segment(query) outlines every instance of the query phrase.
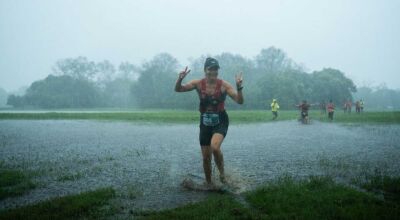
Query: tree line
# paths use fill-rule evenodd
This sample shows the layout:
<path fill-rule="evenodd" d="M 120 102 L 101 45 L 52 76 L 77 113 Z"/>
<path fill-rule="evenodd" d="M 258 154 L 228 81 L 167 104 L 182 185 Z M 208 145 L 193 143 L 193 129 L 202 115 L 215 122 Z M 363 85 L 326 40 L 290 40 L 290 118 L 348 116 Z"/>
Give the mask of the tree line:
<path fill-rule="evenodd" d="M 366 109 L 375 110 L 400 110 L 400 90 L 395 90 L 387 88 L 385 84 L 375 87 L 369 87 L 365 86 L 358 88 L 356 93 L 353 96 L 355 100 L 363 99 Z"/>
<path fill-rule="evenodd" d="M 121 63 L 117 68 L 107 60 L 97 63 L 89 60 L 85 57 L 69 58 L 57 61 L 51 72 L 45 79 L 33 82 L 27 90 L 25 95 L 10 95 L 7 100 L 8 105 L 16 107 L 51 108 L 78 108 L 111 107 L 161 108 L 176 109 L 196 109 L 198 105 L 198 100 L 196 92 L 178 94 L 173 90 L 178 73 L 185 65 L 180 64 L 177 59 L 167 53 L 162 53 L 155 56 L 149 61 L 143 63 L 139 66 L 126 62 Z M 225 53 L 213 56 L 219 61 L 221 68 L 218 76 L 234 85 L 234 75 L 243 71 L 245 104 L 241 106 L 234 105 L 228 100 L 226 106 L 231 109 L 239 108 L 244 109 L 266 109 L 273 98 L 277 98 L 282 109 L 291 109 L 294 105 L 304 100 L 313 103 L 332 100 L 338 104 L 348 99 L 352 100 L 352 93 L 357 92 L 355 84 L 339 70 L 332 68 L 325 68 L 319 71 L 306 72 L 304 67 L 298 64 L 288 57 L 284 51 L 278 48 L 272 47 L 262 50 L 255 58 L 249 59 L 237 54 Z M 192 79 L 205 77 L 203 67 L 206 56 L 202 56 L 191 60 L 188 65 L 192 72 L 185 78 L 184 83 Z"/>

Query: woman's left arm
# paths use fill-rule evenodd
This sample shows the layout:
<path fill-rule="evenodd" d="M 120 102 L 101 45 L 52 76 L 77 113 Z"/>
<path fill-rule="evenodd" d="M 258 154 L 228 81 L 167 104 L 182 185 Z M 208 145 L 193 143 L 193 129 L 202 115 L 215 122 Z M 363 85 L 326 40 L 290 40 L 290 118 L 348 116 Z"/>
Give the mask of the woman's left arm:
<path fill-rule="evenodd" d="M 229 82 L 224 81 L 224 86 L 226 89 L 227 94 L 237 103 L 239 104 L 243 104 L 244 103 L 243 92 L 242 93 L 243 88 L 242 84 L 243 80 L 242 73 L 239 73 L 241 74 L 235 76 L 236 86 L 236 91 L 233 87 L 233 86 L 228 83 Z"/>

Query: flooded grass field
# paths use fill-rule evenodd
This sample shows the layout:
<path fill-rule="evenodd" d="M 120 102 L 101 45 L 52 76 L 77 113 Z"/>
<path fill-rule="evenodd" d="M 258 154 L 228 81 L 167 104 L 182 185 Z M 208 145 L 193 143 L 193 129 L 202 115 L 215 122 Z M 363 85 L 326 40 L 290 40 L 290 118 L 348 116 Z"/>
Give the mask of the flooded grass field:
<path fill-rule="evenodd" d="M 132 210 L 172 208 L 205 198 L 210 194 L 185 190 L 179 185 L 188 174 L 203 176 L 201 152 L 198 142 L 198 124 L 168 124 L 104 121 L 72 120 L 0 120 L 0 159 L 2 167 L 20 170 L 31 174 L 35 187 L 21 196 L 7 198 L 0 201 L 0 210 L 36 203 L 48 199 L 106 187 L 111 187 L 116 190 L 115 202 L 119 204 L 121 209 Z M 231 125 L 222 147 L 228 179 L 237 186 L 237 193 L 245 192 L 254 189 L 262 184 L 285 174 L 301 178 L 313 175 L 328 175 L 340 182 L 348 184 L 360 181 L 377 172 L 383 175 L 400 176 L 400 124 L 384 125 L 342 125 L 315 121 L 310 125 L 302 125 L 295 121 L 279 121 L 281 122 Z"/>

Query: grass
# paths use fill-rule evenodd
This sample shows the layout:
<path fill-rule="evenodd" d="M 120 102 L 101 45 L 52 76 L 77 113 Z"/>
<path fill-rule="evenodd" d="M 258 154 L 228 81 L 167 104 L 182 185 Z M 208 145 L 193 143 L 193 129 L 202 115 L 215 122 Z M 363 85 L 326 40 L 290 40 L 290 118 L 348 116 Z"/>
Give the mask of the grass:
<path fill-rule="evenodd" d="M 152 219 L 156 220 L 169 219 L 180 219 L 184 220 L 189 219 L 193 220 L 198 219 L 253 219 L 262 217 L 256 213 L 252 212 L 234 199 L 232 196 L 226 195 L 213 195 L 205 200 L 197 203 L 190 204 L 180 207 L 173 209 L 161 211 L 145 211 L 133 213 L 136 217 L 140 217 L 144 219 Z"/>
<path fill-rule="evenodd" d="M 336 183 L 329 177 L 313 177 L 303 180 L 297 180 L 288 176 L 284 176 L 274 181 L 270 182 L 254 191 L 249 192 L 245 194 L 245 198 L 250 205 L 244 206 L 236 200 L 233 196 L 225 195 L 218 195 L 210 196 L 207 200 L 177 208 L 158 212 L 140 212 L 134 214 L 145 219 L 398 219 L 400 216 L 400 207 L 398 203 L 378 199 L 371 194 L 358 191 L 356 189 Z"/>
<path fill-rule="evenodd" d="M 126 218 L 151 219 L 274 219 L 400 219 L 400 204 L 398 200 L 386 199 L 380 199 L 372 193 L 360 191 L 355 188 L 335 183 L 331 177 L 312 176 L 305 179 L 299 180 L 289 176 L 283 176 L 273 181 L 269 182 L 255 190 L 239 195 L 242 199 L 238 199 L 237 195 L 212 193 L 205 200 L 176 208 L 158 211 L 131 211 L 122 217 L 117 204 L 111 204 L 110 199 L 115 198 L 116 194 L 114 190 L 110 188 L 100 189 L 79 194 L 57 198 L 19 208 L 0 212 L 0 219 L 98 219 L 119 217 Z M 371 178 L 369 184 L 363 186 L 373 192 L 377 190 L 390 191 L 398 196 L 399 178 L 383 177 L 378 175 Z M 138 193 L 134 187 L 130 185 L 130 192 L 124 195 L 131 199 L 135 199 Z"/>
<path fill-rule="evenodd" d="M 87 192 L 76 195 L 66 196 L 45 201 L 40 203 L 19 208 L 0 212 L 0 219 L 71 219 L 75 219 L 79 218 L 90 219 L 97 219 L 116 211 L 102 210 L 103 206 L 115 195 L 115 191 L 110 188 L 105 188 Z"/>
<path fill-rule="evenodd" d="M 138 191 L 136 187 L 132 185 L 127 185 L 125 190 L 124 191 L 125 193 L 124 194 L 125 198 L 131 199 L 132 200 L 136 198 L 140 195 L 143 195 L 142 192 Z"/>
<path fill-rule="evenodd" d="M 172 123 L 199 123 L 199 112 L 195 111 L 173 110 L 153 110 L 151 111 L 116 112 L 106 112 L 84 113 L 80 112 L 76 113 L 68 112 L 70 113 L 60 112 L 34 113 L 0 113 L 0 119 L 24 119 L 35 120 L 58 119 L 67 119 L 104 120 L 119 120 L 130 121 L 149 122 Z M 231 121 L 234 122 L 246 123 L 271 121 L 272 117 L 268 111 L 263 111 L 255 110 L 253 111 L 228 111 Z M 282 120 L 294 119 L 298 116 L 296 111 L 283 111 L 278 119 Z"/>
<path fill-rule="evenodd" d="M 61 112 L 33 113 L 0 113 L 0 119 L 25 119 L 36 120 L 59 119 L 65 119 L 72 120 L 76 119 L 93 120 L 121 120 L 128 121 L 151 122 L 176 122 L 180 123 L 184 122 L 188 123 L 192 122 L 196 122 L 199 120 L 199 116 L 193 111 L 178 111 L 166 110 L 164 111 L 144 111 L 136 112 L 138 111 L 130 112 L 106 112 L 84 113 L 80 112 L 76 113 L 68 112 L 69 113 Z"/>
<path fill-rule="evenodd" d="M 400 177 L 393 177 L 385 174 L 381 171 L 376 168 L 373 174 L 369 174 L 367 173 L 363 176 L 361 176 L 352 180 L 352 183 L 356 184 L 367 191 L 372 192 L 378 194 L 383 194 L 384 198 L 388 201 L 392 201 L 396 202 L 400 204 Z"/>
<path fill-rule="evenodd" d="M 0 113 L 0 119 L 21 119 L 36 120 L 59 119 L 76 120 L 74 119 L 91 120 L 116 120 L 129 121 L 146 122 L 169 123 L 199 123 L 199 112 L 195 111 L 181 110 L 146 110 L 141 111 L 100 112 L 56 112 L 34 113 Z M 340 111 L 336 111 L 334 117 L 334 122 L 351 123 L 400 123 L 400 112 L 365 112 L 361 114 L 351 113 L 353 114 L 345 114 Z M 247 123 L 268 122 L 272 121 L 272 113 L 268 110 L 228 110 L 231 123 Z M 299 112 L 295 110 L 290 111 L 280 111 L 277 120 L 296 120 L 299 116 Z M 323 115 L 318 111 L 314 110 L 309 113 L 311 119 L 328 122 L 327 114 Z"/>
<path fill-rule="evenodd" d="M 290 177 L 283 177 L 277 181 L 248 194 L 247 198 L 253 206 L 273 219 L 291 219 L 295 218 L 300 219 L 391 219 L 400 217 L 400 206 L 396 204 L 380 200 L 369 194 L 361 192 L 349 187 L 335 183 L 331 178 L 325 177 L 312 177 L 306 180 L 296 181 Z"/>
<path fill-rule="evenodd" d="M 30 180 L 29 176 L 21 171 L 17 170 L 0 168 L 0 200 L 10 197 L 13 197 L 22 195 L 28 191 L 34 188 L 35 188 L 35 184 Z"/>
<path fill-rule="evenodd" d="M 384 198 L 389 201 L 391 200 L 400 203 L 400 177 L 380 176 L 371 178 L 368 182 L 367 182 L 361 185 L 361 187 L 369 191 L 374 191 L 378 190 L 383 192 L 384 194 Z"/>

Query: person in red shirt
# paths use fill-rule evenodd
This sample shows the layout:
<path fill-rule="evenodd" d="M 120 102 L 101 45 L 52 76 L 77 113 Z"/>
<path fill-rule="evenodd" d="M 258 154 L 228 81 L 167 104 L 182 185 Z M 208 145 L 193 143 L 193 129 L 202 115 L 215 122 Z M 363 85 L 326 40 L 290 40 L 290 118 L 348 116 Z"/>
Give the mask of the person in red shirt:
<path fill-rule="evenodd" d="M 355 104 L 356 108 L 356 113 L 360 113 L 360 109 L 361 109 L 360 105 L 360 101 L 358 99 Z"/>
<path fill-rule="evenodd" d="M 312 105 L 308 104 L 306 100 L 303 100 L 301 104 L 297 105 L 296 106 L 300 109 L 301 113 L 301 119 L 302 123 L 307 124 L 308 124 L 309 120 L 308 115 L 308 111 L 311 106 Z"/>
<path fill-rule="evenodd" d="M 334 111 L 335 107 L 332 101 L 331 99 L 327 105 L 328 117 L 332 122 L 333 120 Z"/>
<path fill-rule="evenodd" d="M 352 102 L 349 98 L 346 102 L 346 112 L 350 114 L 352 109 Z"/>

